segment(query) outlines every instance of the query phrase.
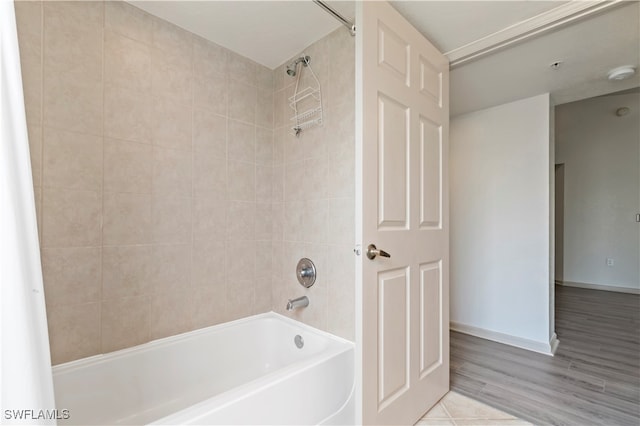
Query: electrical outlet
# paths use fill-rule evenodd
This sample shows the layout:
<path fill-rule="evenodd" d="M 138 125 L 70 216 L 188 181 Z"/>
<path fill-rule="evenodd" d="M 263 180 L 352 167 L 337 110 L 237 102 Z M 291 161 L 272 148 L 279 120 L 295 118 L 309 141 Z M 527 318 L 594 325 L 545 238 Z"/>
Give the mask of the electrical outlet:
<path fill-rule="evenodd" d="M 612 258 L 607 258 L 606 261 L 607 266 L 614 266 L 614 259 Z"/>

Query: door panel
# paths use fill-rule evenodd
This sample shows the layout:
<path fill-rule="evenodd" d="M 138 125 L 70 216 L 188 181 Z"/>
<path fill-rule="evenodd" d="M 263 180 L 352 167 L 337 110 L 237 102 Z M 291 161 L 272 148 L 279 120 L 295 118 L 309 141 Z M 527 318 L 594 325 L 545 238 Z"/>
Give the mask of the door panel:
<path fill-rule="evenodd" d="M 420 192 L 421 200 L 420 204 L 421 208 L 420 223 L 420 228 L 441 228 L 442 175 L 441 177 L 442 167 L 442 138 L 441 126 L 422 116 L 420 118 L 420 142 L 421 154 L 420 175 L 421 190 Z"/>
<path fill-rule="evenodd" d="M 379 397 L 379 405 L 384 406 L 390 404 L 404 393 L 409 387 L 409 292 L 409 279 L 406 268 L 397 270 L 385 271 L 379 275 L 379 311 L 378 315 L 380 324 L 378 337 L 379 347 L 378 371 L 380 376 Z"/>
<path fill-rule="evenodd" d="M 385 25 L 381 23 L 377 26 L 378 36 L 378 63 L 381 69 L 388 71 L 390 77 L 396 78 L 403 82 L 408 86 L 410 85 L 410 79 L 409 68 L 410 62 L 409 57 L 410 51 L 409 44 Z"/>
<path fill-rule="evenodd" d="M 378 118 L 379 126 L 379 154 L 378 158 L 379 164 L 379 205 L 380 219 L 379 223 L 381 228 L 399 227 L 404 229 L 408 229 L 408 208 L 407 203 L 409 195 L 408 180 L 409 166 L 408 162 L 409 142 L 408 136 L 409 112 L 407 107 L 390 98 L 379 94 L 379 114 Z"/>
<path fill-rule="evenodd" d="M 361 262 L 362 330 L 362 421 L 368 424 L 413 424 L 449 390 L 448 191 L 448 61 L 386 2 L 357 2 L 360 20 L 358 30 L 362 64 L 358 77 L 362 127 L 360 159 L 361 226 L 362 248 L 372 244 L 390 253 L 390 258 L 378 256 L 371 260 L 364 256 Z"/>
<path fill-rule="evenodd" d="M 421 330 L 420 337 L 420 367 L 419 378 L 422 380 L 441 365 L 443 356 L 442 340 L 442 278 L 440 262 L 422 264 L 420 270 L 421 274 L 420 279 L 420 326 Z"/>

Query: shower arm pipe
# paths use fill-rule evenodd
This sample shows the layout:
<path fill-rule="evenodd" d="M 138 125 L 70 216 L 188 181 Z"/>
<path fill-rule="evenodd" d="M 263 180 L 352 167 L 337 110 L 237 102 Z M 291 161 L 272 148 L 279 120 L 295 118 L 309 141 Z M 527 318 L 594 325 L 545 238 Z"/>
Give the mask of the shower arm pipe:
<path fill-rule="evenodd" d="M 336 19 L 343 25 L 348 28 L 349 31 L 352 36 L 355 36 L 356 32 L 356 28 L 354 23 L 348 20 L 335 10 L 324 2 L 320 0 L 313 0 L 315 3 L 331 15 Z"/>

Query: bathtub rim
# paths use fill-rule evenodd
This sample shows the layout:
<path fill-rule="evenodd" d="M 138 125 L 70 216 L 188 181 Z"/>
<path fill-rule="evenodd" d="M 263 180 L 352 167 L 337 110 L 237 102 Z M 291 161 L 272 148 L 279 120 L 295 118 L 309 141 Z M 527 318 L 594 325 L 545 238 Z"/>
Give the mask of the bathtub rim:
<path fill-rule="evenodd" d="M 246 323 L 262 319 L 274 319 L 295 327 L 300 327 L 309 332 L 314 333 L 323 337 L 351 347 L 355 347 L 355 343 L 349 340 L 345 339 L 283 315 L 272 311 L 254 315 L 189 331 L 182 333 L 153 340 L 134 346 L 91 356 L 59 364 L 52 366 L 52 375 L 55 376 L 71 370 L 93 364 L 99 364 L 131 355 L 149 351 L 157 347 L 167 346 L 203 334 L 209 333 L 213 331 L 217 332 Z"/>

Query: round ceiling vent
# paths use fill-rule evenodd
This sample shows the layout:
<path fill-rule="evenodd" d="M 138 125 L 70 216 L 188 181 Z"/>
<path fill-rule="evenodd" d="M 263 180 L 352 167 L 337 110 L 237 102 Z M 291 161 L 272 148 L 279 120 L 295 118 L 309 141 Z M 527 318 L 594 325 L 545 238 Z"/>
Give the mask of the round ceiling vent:
<path fill-rule="evenodd" d="M 614 80 L 622 80 L 630 77 L 635 74 L 635 67 L 628 65 L 613 69 L 608 72 L 608 79 L 613 81 Z"/>

